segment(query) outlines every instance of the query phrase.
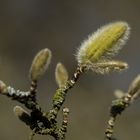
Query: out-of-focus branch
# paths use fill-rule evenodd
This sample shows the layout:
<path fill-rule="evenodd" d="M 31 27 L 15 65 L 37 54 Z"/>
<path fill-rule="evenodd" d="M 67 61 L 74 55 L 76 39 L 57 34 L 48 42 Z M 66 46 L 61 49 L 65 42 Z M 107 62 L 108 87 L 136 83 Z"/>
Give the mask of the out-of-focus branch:
<path fill-rule="evenodd" d="M 137 99 L 140 95 L 140 75 L 138 75 L 131 84 L 129 88 L 127 93 L 123 95 L 124 96 L 113 101 L 111 107 L 110 112 L 110 116 L 107 127 L 105 134 L 106 139 L 109 140 L 113 140 L 113 137 L 112 137 L 114 130 L 115 122 L 118 115 L 121 115 L 122 112 Z"/>

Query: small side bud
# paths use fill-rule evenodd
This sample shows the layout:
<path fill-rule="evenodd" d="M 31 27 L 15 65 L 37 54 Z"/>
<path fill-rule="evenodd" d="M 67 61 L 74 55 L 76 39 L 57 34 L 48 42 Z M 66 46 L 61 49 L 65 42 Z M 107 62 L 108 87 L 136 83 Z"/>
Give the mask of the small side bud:
<path fill-rule="evenodd" d="M 13 110 L 15 115 L 22 121 L 28 125 L 30 125 L 30 123 L 31 119 L 29 114 L 21 107 L 19 106 L 15 106 Z"/>
<path fill-rule="evenodd" d="M 138 92 L 140 92 L 140 75 L 138 75 L 133 81 L 129 88 L 128 93 L 129 94 L 132 96 Z"/>
<path fill-rule="evenodd" d="M 30 69 L 30 77 L 32 81 L 37 81 L 41 76 L 42 75 L 44 74 L 50 63 L 51 59 L 51 51 L 48 49 L 46 48 L 44 49 L 39 52 L 38 52 L 33 61 Z"/>
<path fill-rule="evenodd" d="M 56 65 L 55 74 L 56 81 L 59 87 L 65 86 L 63 85 L 66 83 L 68 79 L 68 73 L 66 69 L 62 63 L 59 63 Z"/>
<path fill-rule="evenodd" d="M 83 42 L 77 53 L 77 60 L 80 65 L 86 65 L 87 67 L 92 64 L 100 61 L 100 62 L 109 58 L 115 55 L 122 47 L 125 43 L 128 38 L 130 29 L 129 25 L 125 22 L 119 21 L 121 22 L 116 22 L 109 24 L 106 25 L 97 30 L 97 31 L 90 36 L 89 35 L 88 39 Z"/>
<path fill-rule="evenodd" d="M 115 90 L 114 94 L 117 99 L 124 97 L 125 93 L 123 91 L 119 90 Z"/>
<path fill-rule="evenodd" d="M 128 64 L 124 62 L 118 61 L 104 61 L 106 62 L 102 62 L 96 63 L 92 65 L 91 64 L 91 69 L 95 72 L 97 73 L 104 74 L 116 71 L 120 71 L 125 70 L 128 68 Z"/>
<path fill-rule="evenodd" d="M 0 94 L 4 94 L 7 93 L 7 88 L 6 84 L 2 81 L 0 79 Z"/>
<path fill-rule="evenodd" d="M 63 109 L 63 113 L 69 113 L 69 108 L 65 107 Z"/>

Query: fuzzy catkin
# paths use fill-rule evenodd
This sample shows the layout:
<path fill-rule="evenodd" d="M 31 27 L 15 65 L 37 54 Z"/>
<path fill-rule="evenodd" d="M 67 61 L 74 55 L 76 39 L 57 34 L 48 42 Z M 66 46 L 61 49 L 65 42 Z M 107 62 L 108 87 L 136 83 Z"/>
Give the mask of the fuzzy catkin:
<path fill-rule="evenodd" d="M 52 55 L 50 50 L 46 48 L 44 49 L 39 52 L 38 52 L 33 61 L 30 69 L 30 77 L 32 81 L 37 81 L 40 77 L 40 76 L 44 74 L 44 73 L 48 67 L 50 63 Z"/>
<path fill-rule="evenodd" d="M 77 53 L 77 60 L 79 64 L 86 64 L 89 62 L 91 63 L 95 63 L 103 59 L 108 59 L 108 57 L 115 55 L 121 47 L 121 46 L 125 44 L 126 40 L 128 39 L 130 27 L 129 26 L 126 22 L 114 22 L 116 23 L 111 23 L 104 26 L 99 29 L 94 33 L 91 36 L 90 35 L 88 39 L 83 42 Z"/>
<path fill-rule="evenodd" d="M 66 69 L 63 64 L 59 62 L 56 66 L 55 73 L 55 78 L 58 85 L 60 87 L 64 86 L 68 79 L 68 73 Z"/>

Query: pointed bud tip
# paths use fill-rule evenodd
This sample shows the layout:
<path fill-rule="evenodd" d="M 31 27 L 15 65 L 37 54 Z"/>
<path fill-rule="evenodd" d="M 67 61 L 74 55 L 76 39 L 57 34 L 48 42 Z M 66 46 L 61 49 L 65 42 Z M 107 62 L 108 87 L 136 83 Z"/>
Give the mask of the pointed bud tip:
<path fill-rule="evenodd" d="M 14 114 L 18 117 L 21 117 L 25 111 L 24 110 L 23 108 L 19 106 L 15 106 L 13 110 Z"/>
<path fill-rule="evenodd" d="M 140 92 L 140 74 L 138 75 L 137 76 L 132 82 L 129 88 L 128 93 L 133 96 L 135 94 L 138 92 Z"/>
<path fill-rule="evenodd" d="M 133 86 L 136 85 L 134 86 L 140 86 L 140 73 L 139 76 L 138 74 L 134 80 L 133 80 L 132 84 Z M 139 87 L 139 88 L 140 88 L 140 87 Z"/>
<path fill-rule="evenodd" d="M 140 81 L 140 73 L 138 76 L 137 74 L 136 81 Z"/>
<path fill-rule="evenodd" d="M 7 88 L 6 84 L 2 81 L 0 79 L 0 94 L 4 94 L 7 93 Z"/>
<path fill-rule="evenodd" d="M 129 68 L 129 67 L 127 63 L 125 62 L 118 61 L 114 61 L 114 70 L 118 71 L 117 70 L 119 71 L 126 70 Z"/>

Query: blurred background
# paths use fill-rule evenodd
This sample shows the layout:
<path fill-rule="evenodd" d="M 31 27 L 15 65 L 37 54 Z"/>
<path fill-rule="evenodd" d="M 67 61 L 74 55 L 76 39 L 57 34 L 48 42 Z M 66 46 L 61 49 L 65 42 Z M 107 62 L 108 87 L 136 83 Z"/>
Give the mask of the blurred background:
<path fill-rule="evenodd" d="M 83 139 L 92 140 L 103 140 L 107 121 L 109 117 L 109 107 L 114 97 L 113 93 L 115 89 L 121 89 L 126 92 L 129 85 L 135 76 L 140 73 L 140 68 L 139 64 L 140 56 L 139 54 L 140 50 L 140 1 L 138 0 L 11 0 L 0 0 L 0 79 L 17 89 L 27 90 L 29 89 L 30 81 L 28 77 L 28 72 L 34 55 L 41 49 L 46 47 L 52 50 L 53 57 L 52 62 L 47 72 L 41 79 L 39 83 L 38 96 L 37 94 L 38 100 L 44 110 L 48 110 L 51 106 L 51 100 L 54 93 L 57 88 L 55 81 L 54 72 L 57 62 L 62 62 L 66 67 L 70 76 L 73 74 L 77 64 L 75 57 L 76 52 L 82 41 L 87 38 L 87 36 L 103 25 L 107 23 L 120 20 L 127 21 L 130 25 L 132 29 L 130 38 L 128 42 L 120 52 L 120 53 L 115 59 L 127 61 L 130 67 L 127 72 L 117 73 L 113 73 L 109 75 L 99 75 L 89 72 L 83 75 L 72 90 L 69 91 L 67 99 L 64 106 L 70 107 L 70 113 L 68 131 L 66 138 L 66 140 L 85 140 Z M 13 113 L 13 107 L 20 104 L 5 97 L 1 96 L 0 99 L 0 140 L 27 140 L 30 129 L 16 118 Z M 134 139 L 136 140 L 140 138 L 140 100 L 137 100 L 134 104 L 125 111 L 122 116 L 119 117 L 115 127 L 115 136 L 117 136 L 118 140 L 130 140 Z M 34 140 L 53 140 L 53 138 L 48 136 L 36 136 Z M 61 119 L 61 112 L 59 117 Z"/>

